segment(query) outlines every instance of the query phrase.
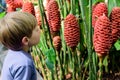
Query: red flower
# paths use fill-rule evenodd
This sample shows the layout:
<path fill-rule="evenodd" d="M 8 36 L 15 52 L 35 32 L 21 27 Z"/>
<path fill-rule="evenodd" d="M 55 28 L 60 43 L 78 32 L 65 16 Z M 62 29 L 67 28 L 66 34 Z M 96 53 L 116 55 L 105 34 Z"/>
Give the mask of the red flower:
<path fill-rule="evenodd" d="M 6 5 L 7 4 L 13 8 L 15 9 L 16 8 L 15 5 L 14 0 L 4 0 L 6 1 Z"/>
<path fill-rule="evenodd" d="M 76 18 L 73 14 L 69 14 L 65 19 L 64 24 L 64 34 L 65 40 L 68 46 L 72 48 L 72 47 L 76 47 L 80 39 L 80 31 L 78 23 Z"/>
<path fill-rule="evenodd" d="M 23 12 L 27 12 L 32 14 L 35 15 L 35 13 L 34 6 L 32 2 L 25 2 L 24 4 L 23 2 L 22 10 Z"/>
<path fill-rule="evenodd" d="M 47 17 L 49 25 L 51 32 L 51 33 L 54 32 L 58 32 L 60 29 L 61 25 L 59 24 L 61 24 L 60 13 L 57 1 L 53 0 L 50 0 L 47 7 L 47 15 L 48 19 Z"/>
<path fill-rule="evenodd" d="M 41 18 L 40 13 L 39 6 L 36 6 L 35 9 L 35 16 L 37 20 L 38 25 L 41 26 L 42 22 L 41 23 Z"/>
<path fill-rule="evenodd" d="M 120 7 L 114 7 L 112 10 L 111 15 L 110 13 L 110 18 L 112 29 L 112 33 L 113 43 L 115 43 L 118 39 L 119 37 L 120 39 Z"/>
<path fill-rule="evenodd" d="M 95 50 L 100 58 L 100 56 L 102 56 L 107 55 L 109 51 L 109 50 L 111 47 L 112 32 L 111 31 L 110 22 L 109 18 L 104 15 L 102 16 L 101 16 L 97 19 L 94 29 L 93 43 Z"/>
<path fill-rule="evenodd" d="M 59 51 L 61 48 L 61 40 L 60 36 L 55 36 L 53 39 L 53 44 L 56 50 Z"/>
<path fill-rule="evenodd" d="M 104 13 L 107 17 L 108 13 L 107 6 L 105 3 L 101 2 L 102 3 L 98 3 L 93 6 L 92 11 L 92 25 L 94 28 L 97 18 L 98 20 L 98 17 L 102 16 Z"/>
<path fill-rule="evenodd" d="M 15 7 L 18 8 L 22 8 L 23 2 L 23 0 L 14 0 Z"/>
<path fill-rule="evenodd" d="M 7 13 L 16 11 L 16 8 L 12 7 L 14 6 L 8 5 L 7 8 Z"/>

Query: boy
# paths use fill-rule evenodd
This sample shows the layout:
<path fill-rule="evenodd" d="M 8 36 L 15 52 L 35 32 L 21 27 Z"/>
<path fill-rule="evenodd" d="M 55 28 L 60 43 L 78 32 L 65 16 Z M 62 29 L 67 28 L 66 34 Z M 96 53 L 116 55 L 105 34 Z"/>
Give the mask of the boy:
<path fill-rule="evenodd" d="M 36 74 L 36 70 L 31 56 L 29 52 L 29 49 L 33 46 L 39 43 L 40 35 L 40 31 L 38 25 L 37 27 L 37 22 L 35 18 L 32 14 L 24 12 L 19 12 L 20 11 L 16 12 L 7 13 L 5 16 L 5 17 L 0 20 L 0 39 L 1 43 L 9 49 L 6 57 L 4 61 L 4 62 L 1 75 L 2 80 L 37 80 Z"/>

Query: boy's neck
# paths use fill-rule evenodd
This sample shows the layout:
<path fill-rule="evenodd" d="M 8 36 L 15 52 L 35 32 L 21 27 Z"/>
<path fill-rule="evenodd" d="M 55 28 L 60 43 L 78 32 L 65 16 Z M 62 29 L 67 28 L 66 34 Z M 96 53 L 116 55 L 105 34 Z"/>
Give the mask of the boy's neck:
<path fill-rule="evenodd" d="M 28 53 L 30 52 L 30 47 L 26 46 L 25 46 L 21 49 L 24 51 Z"/>

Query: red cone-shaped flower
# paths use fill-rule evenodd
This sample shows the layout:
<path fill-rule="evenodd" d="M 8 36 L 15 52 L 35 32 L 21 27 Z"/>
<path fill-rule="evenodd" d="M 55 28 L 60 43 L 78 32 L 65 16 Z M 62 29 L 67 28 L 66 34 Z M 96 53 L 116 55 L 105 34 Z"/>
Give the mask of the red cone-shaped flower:
<path fill-rule="evenodd" d="M 80 39 L 80 31 L 77 19 L 76 18 L 73 14 L 70 14 L 65 18 L 64 23 L 64 34 L 65 40 L 68 46 L 72 48 L 72 47 L 76 47 Z"/>
<path fill-rule="evenodd" d="M 39 6 L 35 6 L 35 16 L 37 20 L 38 25 L 41 26 L 42 22 L 41 23 L 41 18 L 40 13 Z"/>
<path fill-rule="evenodd" d="M 56 50 L 59 51 L 61 48 L 61 40 L 60 36 L 55 36 L 53 39 L 53 44 Z"/>
<path fill-rule="evenodd" d="M 101 2 L 102 3 L 98 3 L 93 6 L 92 11 L 92 25 L 94 28 L 97 18 L 103 15 L 104 13 L 107 17 L 108 13 L 107 5 L 105 3 Z"/>
<path fill-rule="evenodd" d="M 15 5 L 14 0 L 5 0 L 6 4 L 7 4 L 12 7 L 15 8 Z"/>
<path fill-rule="evenodd" d="M 96 22 L 94 29 L 94 32 L 93 43 L 95 50 L 99 57 L 107 55 L 111 46 L 112 30 L 111 32 L 110 22 L 109 18 L 104 15 L 102 16 L 100 16 Z"/>
<path fill-rule="evenodd" d="M 16 11 L 16 8 L 12 7 L 14 6 L 8 5 L 7 8 L 7 13 Z"/>
<path fill-rule="evenodd" d="M 24 4 L 23 2 L 22 10 L 23 12 L 27 12 L 32 14 L 35 15 L 35 13 L 34 6 L 32 2 L 25 2 Z"/>
<path fill-rule="evenodd" d="M 59 24 L 61 24 L 60 15 L 59 9 L 57 1 L 53 0 L 50 0 L 47 7 L 47 15 L 48 19 L 47 17 L 49 25 L 51 32 L 52 34 L 52 32 L 56 32 L 60 30 L 61 25 Z"/>
<path fill-rule="evenodd" d="M 110 18 L 112 29 L 112 33 L 113 43 L 115 43 L 118 39 L 119 37 L 120 39 L 120 7 L 114 7 L 112 10 L 111 15 L 110 13 Z"/>
<path fill-rule="evenodd" d="M 14 0 L 15 7 L 18 8 L 22 8 L 23 2 L 23 0 Z"/>

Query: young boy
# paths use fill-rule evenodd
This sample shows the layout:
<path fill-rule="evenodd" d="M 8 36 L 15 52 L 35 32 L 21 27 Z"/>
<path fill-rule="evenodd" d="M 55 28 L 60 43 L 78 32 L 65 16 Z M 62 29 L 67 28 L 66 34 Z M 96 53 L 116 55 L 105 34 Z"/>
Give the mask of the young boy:
<path fill-rule="evenodd" d="M 5 17 L 0 20 L 0 39 L 1 43 L 9 49 L 6 57 L 4 61 L 4 62 L 1 75 L 2 80 L 37 80 L 36 74 L 36 70 L 31 56 L 29 52 L 29 49 L 33 46 L 39 43 L 40 35 L 40 31 L 38 25 L 37 27 L 37 22 L 35 18 L 32 14 L 24 12 L 19 12 L 20 11 L 16 12 L 7 13 L 5 16 Z"/>

